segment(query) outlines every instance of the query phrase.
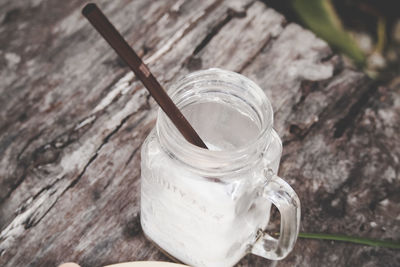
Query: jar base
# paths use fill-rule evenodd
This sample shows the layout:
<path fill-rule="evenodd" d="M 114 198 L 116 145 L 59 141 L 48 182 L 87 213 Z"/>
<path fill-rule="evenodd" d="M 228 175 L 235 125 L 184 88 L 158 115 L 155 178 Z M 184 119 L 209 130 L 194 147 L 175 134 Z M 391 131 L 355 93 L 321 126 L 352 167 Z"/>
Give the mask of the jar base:
<path fill-rule="evenodd" d="M 158 250 L 172 261 L 175 263 L 180 264 L 185 264 L 185 263 L 179 260 L 167 252 L 162 248 L 154 241 L 144 232 L 143 233 L 146 239 L 152 243 Z"/>

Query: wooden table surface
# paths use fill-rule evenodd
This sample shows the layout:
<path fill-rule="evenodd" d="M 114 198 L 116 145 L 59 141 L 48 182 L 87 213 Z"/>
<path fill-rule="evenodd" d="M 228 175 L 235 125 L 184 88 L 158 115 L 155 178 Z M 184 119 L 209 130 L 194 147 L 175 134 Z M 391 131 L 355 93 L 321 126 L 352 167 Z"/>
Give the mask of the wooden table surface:
<path fill-rule="evenodd" d="M 143 237 L 139 221 L 140 145 L 154 125 L 157 107 L 134 76 L 80 13 L 85 1 L 15 0 L 1 0 L 0 8 L 0 266 L 55 266 L 66 261 L 75 261 L 84 266 L 96 266 L 134 260 L 169 260 Z M 286 22 L 285 18 L 259 1 L 251 0 L 167 0 L 161 1 L 131 0 L 103 1 L 96 2 L 149 66 L 156 76 L 166 88 L 178 77 L 199 69 L 217 67 L 242 73 L 260 85 L 271 100 L 275 113 L 275 128 L 285 143 L 280 173 L 297 192 L 302 202 L 302 232 L 331 233 L 400 241 L 400 82 L 394 82 L 390 89 L 377 86 L 363 74 L 345 66 L 341 57 L 333 53 L 326 43 L 298 25 Z M 400 251 L 336 242 L 299 239 L 293 252 L 277 266 L 400 266 Z M 255 256 L 246 256 L 237 266 L 267 266 L 271 262 Z"/>

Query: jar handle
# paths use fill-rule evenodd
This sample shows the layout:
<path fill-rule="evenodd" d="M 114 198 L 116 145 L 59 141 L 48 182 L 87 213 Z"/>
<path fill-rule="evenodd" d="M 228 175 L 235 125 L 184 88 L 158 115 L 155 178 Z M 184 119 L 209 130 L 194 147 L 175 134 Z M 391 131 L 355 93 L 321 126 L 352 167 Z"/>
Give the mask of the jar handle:
<path fill-rule="evenodd" d="M 263 195 L 264 197 L 277 207 L 281 215 L 280 233 L 279 240 L 272 237 L 264 231 L 260 230 L 259 235 L 256 241 L 252 246 L 251 253 L 259 256 L 273 260 L 280 260 L 287 256 L 293 248 L 297 239 L 300 223 L 300 214 L 301 210 L 300 205 L 300 201 L 297 195 L 290 185 L 281 178 L 274 174 L 272 170 L 269 169 L 264 172 L 267 180 L 264 186 Z"/>

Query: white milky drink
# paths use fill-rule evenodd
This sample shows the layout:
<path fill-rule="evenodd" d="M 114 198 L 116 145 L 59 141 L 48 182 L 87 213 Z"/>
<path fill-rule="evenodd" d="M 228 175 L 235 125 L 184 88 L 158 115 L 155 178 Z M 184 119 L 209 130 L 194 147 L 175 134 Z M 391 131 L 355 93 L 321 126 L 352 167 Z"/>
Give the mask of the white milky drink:
<path fill-rule="evenodd" d="M 272 128 L 272 111 L 269 101 L 259 87 L 241 75 L 216 69 L 211 69 L 189 75 L 172 87 L 168 93 L 207 145 L 209 150 L 193 146 L 186 141 L 163 113 L 159 112 L 156 126 L 151 132 L 142 146 L 141 179 L 141 222 L 144 233 L 163 250 L 178 260 L 193 266 L 232 266 L 249 252 L 272 259 L 279 259 L 287 255 L 292 248 L 297 237 L 300 213 L 300 206 L 296 194 L 283 180 L 276 176 L 282 149 L 281 140 Z M 276 204 L 285 220 L 281 228 L 281 239 L 277 240 L 260 231 L 268 225 L 271 204 Z"/>

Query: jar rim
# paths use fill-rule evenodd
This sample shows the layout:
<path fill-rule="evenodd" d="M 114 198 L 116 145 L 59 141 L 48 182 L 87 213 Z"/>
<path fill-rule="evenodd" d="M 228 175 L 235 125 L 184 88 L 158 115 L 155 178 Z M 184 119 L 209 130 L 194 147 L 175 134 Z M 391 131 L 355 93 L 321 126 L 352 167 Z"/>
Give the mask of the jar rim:
<path fill-rule="evenodd" d="M 263 152 L 267 149 L 270 143 L 273 121 L 273 113 L 271 103 L 261 88 L 251 80 L 241 74 L 216 68 L 197 71 L 186 75 L 173 84 L 168 92 L 171 98 L 181 110 L 180 104 L 189 92 L 183 88 L 189 84 L 206 80 L 212 77 L 217 77 L 218 81 L 234 81 L 246 87 L 260 106 L 258 113 L 260 120 L 260 128 L 257 137 L 251 140 L 244 146 L 240 146 L 230 150 L 217 151 L 204 149 L 189 143 L 181 134 L 163 111 L 159 109 L 156 127 L 161 146 L 168 154 L 182 162 L 192 169 L 207 175 L 217 176 L 250 168 L 259 161 L 262 157 Z"/>

